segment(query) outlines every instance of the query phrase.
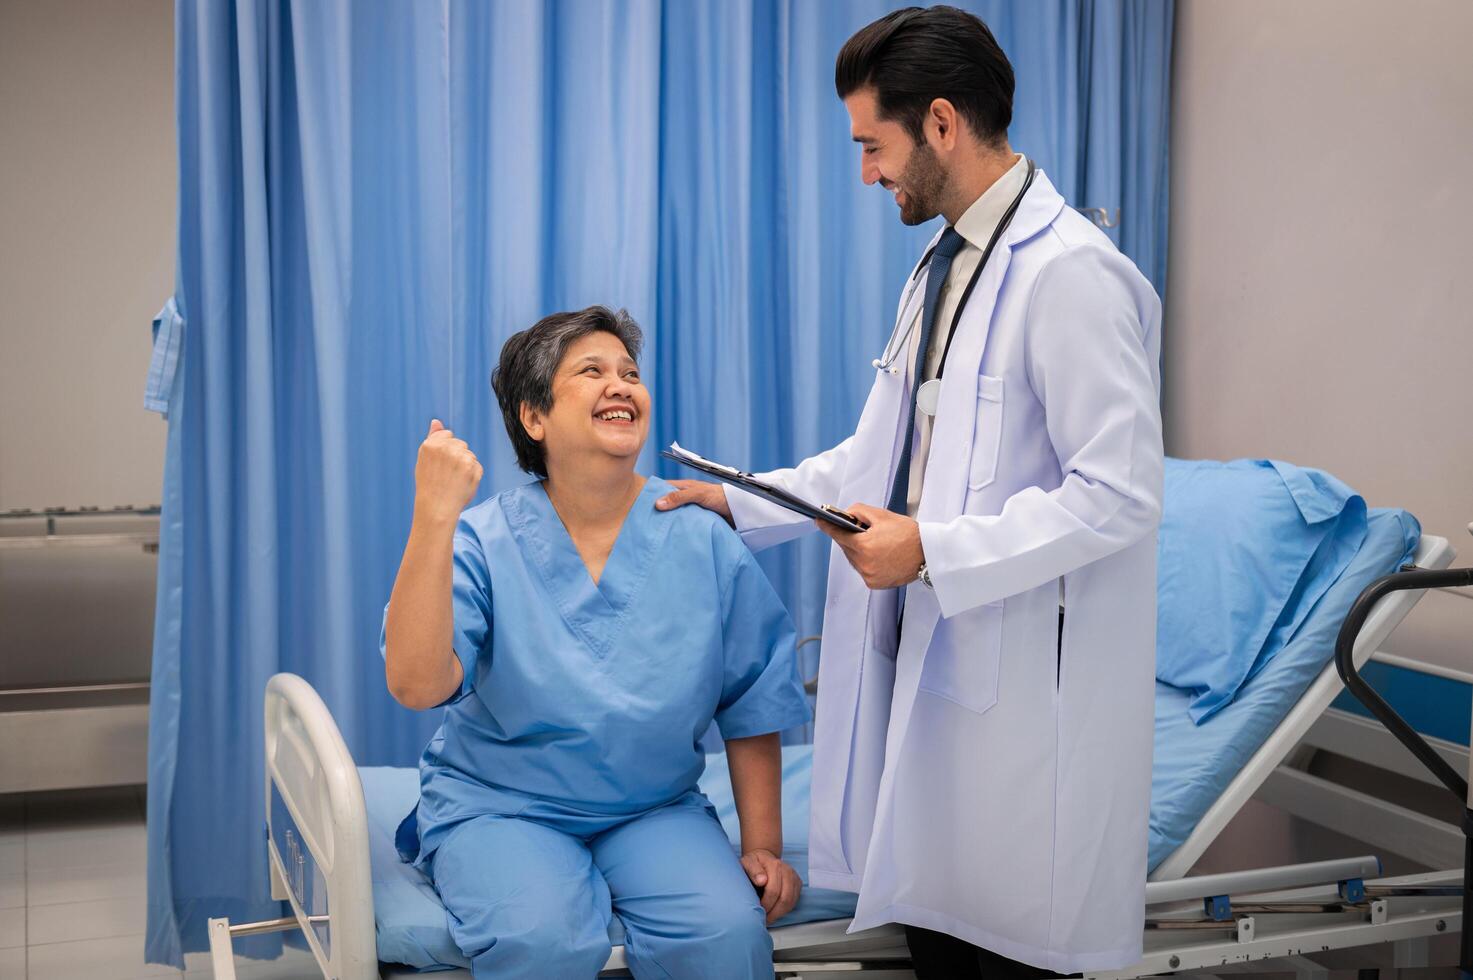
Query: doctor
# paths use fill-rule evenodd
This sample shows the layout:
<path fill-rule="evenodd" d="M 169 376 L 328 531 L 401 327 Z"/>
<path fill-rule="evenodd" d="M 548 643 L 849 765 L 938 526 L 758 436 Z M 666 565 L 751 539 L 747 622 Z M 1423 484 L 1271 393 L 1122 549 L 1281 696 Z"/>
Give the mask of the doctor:
<path fill-rule="evenodd" d="M 765 477 L 811 500 L 846 505 L 871 525 L 862 534 L 825 530 L 836 542 L 829 573 L 812 779 L 811 884 L 859 893 L 854 931 L 894 921 L 906 925 L 918 977 L 1041 976 L 1124 967 L 1141 957 L 1153 723 L 1156 556 L 1163 464 L 1159 395 L 1160 302 L 1149 283 L 1097 228 L 1069 207 L 1045 175 L 1007 144 L 1015 77 L 1009 62 L 983 22 L 953 7 L 898 10 L 855 33 L 837 56 L 836 83 L 861 150 L 861 177 L 891 192 L 907 225 L 943 215 L 946 223 L 908 279 L 895 326 L 854 434 L 831 450 Z M 693 480 L 658 505 L 699 504 L 726 516 L 755 550 L 813 531 L 811 522 L 750 495 Z"/>

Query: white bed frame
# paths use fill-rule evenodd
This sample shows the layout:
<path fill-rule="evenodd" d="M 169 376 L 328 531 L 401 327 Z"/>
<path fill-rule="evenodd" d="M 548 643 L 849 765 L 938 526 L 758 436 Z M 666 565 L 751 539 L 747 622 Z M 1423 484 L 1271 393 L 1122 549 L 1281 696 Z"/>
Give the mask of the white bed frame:
<path fill-rule="evenodd" d="M 1180 845 L 1156 868 L 1147 884 L 1145 956 L 1130 969 L 1089 975 L 1114 980 L 1177 972 L 1230 971 L 1233 965 L 1269 960 L 1310 980 L 1322 980 L 1326 971 L 1301 954 L 1394 942 L 1397 966 L 1425 965 L 1428 937 L 1460 931 L 1461 831 L 1421 815 L 1311 776 L 1290 763 L 1316 751 L 1333 751 L 1417 778 L 1417 766 L 1379 726 L 1329 707 L 1343 687 L 1331 662 Z M 413 970 L 379 963 L 376 951 L 366 810 L 355 764 L 326 706 L 305 679 L 278 673 L 268 683 L 265 700 L 266 796 L 271 896 L 290 903 L 291 917 L 235 926 L 222 917 L 208 921 L 212 963 L 216 980 L 234 980 L 232 938 L 300 928 L 325 977 L 348 980 L 409 977 Z M 1255 795 L 1301 816 L 1444 871 L 1399 878 L 1379 878 L 1379 861 L 1370 857 L 1185 878 L 1186 874 L 1232 818 Z M 775 969 L 780 976 L 811 978 L 862 970 L 874 978 L 910 976 L 903 930 L 895 925 L 847 935 L 848 919 L 773 929 Z M 1373 657 L 1424 671 L 1428 668 L 1375 652 L 1424 593 L 1396 592 L 1379 602 L 1358 634 L 1353 653 L 1358 667 Z M 1420 568 L 1445 569 L 1455 556 L 1447 540 L 1424 535 L 1414 558 Z M 1443 742 L 1437 748 L 1457 769 L 1468 770 L 1468 750 Z M 615 947 L 604 971 L 627 970 L 622 947 Z M 273 791 L 294 827 L 275 826 Z M 471 976 L 461 969 L 434 974 L 449 980 Z M 1224 917 L 1223 921 L 1204 921 L 1204 909 Z"/>

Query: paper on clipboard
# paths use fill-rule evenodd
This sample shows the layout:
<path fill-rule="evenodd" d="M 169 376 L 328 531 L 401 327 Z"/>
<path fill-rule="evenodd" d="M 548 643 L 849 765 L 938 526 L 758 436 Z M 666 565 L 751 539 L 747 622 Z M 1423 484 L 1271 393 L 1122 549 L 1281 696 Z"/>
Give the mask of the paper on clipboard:
<path fill-rule="evenodd" d="M 714 477 L 801 515 L 826 522 L 851 532 L 861 532 L 869 526 L 856 517 L 829 505 L 816 505 L 792 494 L 782 488 L 763 482 L 751 474 L 705 458 L 672 442 L 670 449 L 662 451 L 661 455 Z"/>
<path fill-rule="evenodd" d="M 682 447 L 676 442 L 672 442 L 670 447 L 666 454 L 669 458 L 705 469 L 706 468 L 717 470 L 727 473 L 734 477 L 744 477 L 751 478 L 750 474 L 743 473 L 735 468 L 714 462 Z"/>

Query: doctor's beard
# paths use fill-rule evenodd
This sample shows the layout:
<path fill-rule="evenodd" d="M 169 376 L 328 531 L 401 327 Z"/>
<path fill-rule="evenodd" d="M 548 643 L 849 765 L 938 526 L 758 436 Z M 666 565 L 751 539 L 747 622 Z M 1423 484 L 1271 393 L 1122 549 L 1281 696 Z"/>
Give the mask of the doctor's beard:
<path fill-rule="evenodd" d="M 930 146 L 924 142 L 919 142 L 915 146 L 898 183 L 906 198 L 906 202 L 900 207 L 900 218 L 905 225 L 914 226 L 930 220 L 941 213 L 941 203 L 949 183 L 949 175 Z"/>

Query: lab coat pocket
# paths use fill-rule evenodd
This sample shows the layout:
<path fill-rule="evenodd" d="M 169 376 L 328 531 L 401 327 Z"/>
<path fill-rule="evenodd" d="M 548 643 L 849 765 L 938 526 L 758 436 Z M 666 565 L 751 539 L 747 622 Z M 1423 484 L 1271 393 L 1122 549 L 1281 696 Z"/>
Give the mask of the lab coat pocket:
<path fill-rule="evenodd" d="M 919 689 L 924 692 L 953 702 L 979 714 L 988 711 L 997 701 L 1004 604 L 1000 601 L 973 608 L 940 621 L 923 661 Z"/>
<path fill-rule="evenodd" d="M 976 408 L 977 415 L 973 439 L 968 485 L 970 490 L 977 491 L 991 484 L 996 476 L 1002 430 L 1004 399 L 1004 382 L 1002 378 L 979 375 Z"/>

